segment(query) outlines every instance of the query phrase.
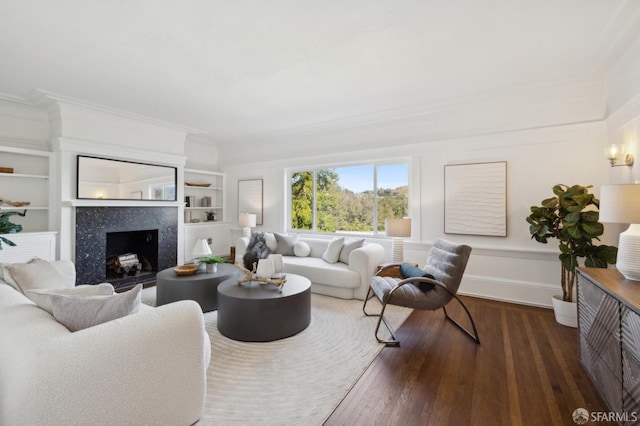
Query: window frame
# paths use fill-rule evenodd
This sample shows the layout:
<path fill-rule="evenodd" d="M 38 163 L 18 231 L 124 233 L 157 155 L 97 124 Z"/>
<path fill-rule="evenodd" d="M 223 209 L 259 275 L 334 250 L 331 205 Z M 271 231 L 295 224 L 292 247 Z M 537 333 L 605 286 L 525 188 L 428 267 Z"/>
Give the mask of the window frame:
<path fill-rule="evenodd" d="M 412 159 L 408 157 L 400 157 L 383 160 L 342 163 L 333 163 L 314 165 L 313 166 L 293 167 L 286 169 L 285 178 L 285 212 L 284 216 L 286 232 L 323 235 L 352 236 L 371 238 L 385 237 L 384 231 L 378 231 L 378 189 L 378 167 L 396 165 L 406 165 L 407 169 L 407 217 L 412 210 Z M 373 185 L 374 198 L 372 232 L 327 232 L 317 231 L 317 219 L 316 210 L 317 206 L 316 191 L 316 171 L 324 169 L 333 169 L 353 167 L 359 166 L 373 166 Z M 303 172 L 313 172 L 312 223 L 311 229 L 300 229 L 292 228 L 291 223 L 292 194 L 291 189 L 292 178 L 293 174 Z"/>

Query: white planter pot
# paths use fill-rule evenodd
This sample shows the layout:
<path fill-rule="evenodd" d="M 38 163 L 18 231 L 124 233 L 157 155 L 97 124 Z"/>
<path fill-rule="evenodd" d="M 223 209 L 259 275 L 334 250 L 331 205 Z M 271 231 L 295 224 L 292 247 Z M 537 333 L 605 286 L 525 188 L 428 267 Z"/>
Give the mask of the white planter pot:
<path fill-rule="evenodd" d="M 561 296 L 552 296 L 552 302 L 556 321 L 560 324 L 571 327 L 576 328 L 577 326 L 577 302 L 569 302 L 563 301 Z"/>

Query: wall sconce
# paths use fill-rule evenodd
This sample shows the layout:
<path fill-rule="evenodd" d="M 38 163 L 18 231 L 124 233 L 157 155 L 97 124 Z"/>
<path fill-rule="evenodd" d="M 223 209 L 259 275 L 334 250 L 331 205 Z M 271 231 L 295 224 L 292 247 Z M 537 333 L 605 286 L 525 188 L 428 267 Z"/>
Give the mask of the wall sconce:
<path fill-rule="evenodd" d="M 611 167 L 622 166 L 632 166 L 634 163 L 634 158 L 632 154 L 625 154 L 625 144 L 612 144 L 606 149 L 607 159 L 609 160 Z M 619 158 L 623 159 L 623 163 L 617 164 L 618 157 Z"/>
<path fill-rule="evenodd" d="M 403 263 L 403 238 L 411 236 L 411 219 L 407 218 L 385 218 L 385 231 L 386 235 L 392 237 L 392 263 Z"/>

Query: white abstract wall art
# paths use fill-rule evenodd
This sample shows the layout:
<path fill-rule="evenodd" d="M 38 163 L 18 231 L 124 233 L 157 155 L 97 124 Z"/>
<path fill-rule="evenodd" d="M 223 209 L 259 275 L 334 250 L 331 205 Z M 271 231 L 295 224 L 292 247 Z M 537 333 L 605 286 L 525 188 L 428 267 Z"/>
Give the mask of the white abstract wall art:
<path fill-rule="evenodd" d="M 445 181 L 444 199 L 445 211 L 444 233 L 449 234 L 458 234 L 507 237 L 506 206 L 506 161 L 494 162 L 444 165 Z"/>

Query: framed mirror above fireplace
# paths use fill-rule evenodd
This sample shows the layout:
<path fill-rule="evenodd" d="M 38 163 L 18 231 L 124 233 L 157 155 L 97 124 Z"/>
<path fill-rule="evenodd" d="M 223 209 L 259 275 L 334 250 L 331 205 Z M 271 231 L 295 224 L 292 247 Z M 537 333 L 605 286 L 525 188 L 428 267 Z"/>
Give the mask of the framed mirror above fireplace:
<path fill-rule="evenodd" d="M 177 168 L 169 166 L 150 164 L 129 161 L 78 155 L 77 160 L 77 199 L 128 200 L 176 201 Z"/>

